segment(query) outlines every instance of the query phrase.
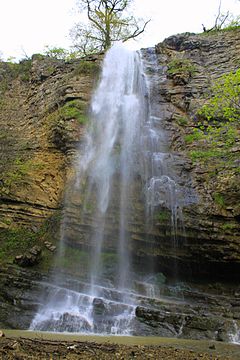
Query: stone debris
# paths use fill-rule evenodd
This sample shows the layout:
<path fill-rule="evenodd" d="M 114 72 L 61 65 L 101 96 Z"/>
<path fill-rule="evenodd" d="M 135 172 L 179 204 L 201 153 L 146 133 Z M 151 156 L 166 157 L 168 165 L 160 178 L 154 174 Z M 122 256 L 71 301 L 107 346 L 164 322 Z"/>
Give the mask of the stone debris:
<path fill-rule="evenodd" d="M 56 246 L 54 246 L 51 242 L 47 241 L 45 241 L 44 244 L 47 249 L 52 252 L 54 252 L 56 250 Z"/>
<path fill-rule="evenodd" d="M 23 267 L 33 266 L 38 264 L 40 262 L 41 258 L 42 251 L 40 247 L 38 246 L 34 246 L 28 251 L 24 254 L 17 255 L 14 260 L 14 264 L 15 263 L 20 266 Z"/>
<path fill-rule="evenodd" d="M 207 349 L 196 342 L 191 345 L 175 345 L 171 342 L 160 345 L 146 345 L 116 344 L 109 342 L 102 343 L 83 341 L 74 341 L 76 342 L 38 339 L 18 338 L 16 340 L 6 337 L 0 341 L 0 359 L 9 360 L 24 359 L 38 359 L 42 360 L 51 359 L 59 359 L 76 360 L 78 359 L 93 360 L 97 359 L 102 360 L 122 359 L 120 360 L 145 359 L 158 359 L 171 360 L 175 359 L 182 360 L 235 360 L 239 359 L 237 352 L 236 346 L 226 346 L 221 348 L 221 353 Z"/>

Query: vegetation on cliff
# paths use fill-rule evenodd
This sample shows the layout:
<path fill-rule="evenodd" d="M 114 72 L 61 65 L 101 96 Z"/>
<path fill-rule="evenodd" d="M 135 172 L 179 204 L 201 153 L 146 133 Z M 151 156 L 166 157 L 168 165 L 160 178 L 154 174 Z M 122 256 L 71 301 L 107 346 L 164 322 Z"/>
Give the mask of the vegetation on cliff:
<path fill-rule="evenodd" d="M 210 167 L 209 162 L 213 165 L 211 171 L 208 172 L 210 177 L 212 171 L 219 174 L 228 167 L 228 174 L 224 175 L 230 178 L 238 177 L 239 173 L 238 158 L 238 144 L 240 132 L 239 124 L 240 114 L 239 97 L 240 99 L 240 68 L 234 72 L 231 72 L 222 76 L 210 87 L 209 92 L 208 99 L 205 100 L 204 105 L 200 107 L 197 111 L 196 123 L 194 128 L 191 133 L 185 136 L 186 143 L 195 145 L 190 151 L 191 159 L 195 162 L 202 163 Z M 213 198 L 216 204 L 222 208 L 228 207 L 227 201 L 225 202 L 223 193 L 215 192 Z"/>
<path fill-rule="evenodd" d="M 220 156 L 221 157 L 229 155 L 232 156 L 232 152 L 228 150 L 238 141 L 239 135 L 239 128 L 240 108 L 239 104 L 240 92 L 240 68 L 235 72 L 231 72 L 220 77 L 209 90 L 209 96 L 204 105 L 199 108 L 197 112 L 197 123 L 191 134 L 185 135 L 185 140 L 188 144 L 197 141 L 203 144 L 203 150 L 198 153 L 196 149 L 191 152 L 192 160 L 198 159 L 203 161 L 212 157 Z M 236 169 L 237 172 L 240 169 Z"/>

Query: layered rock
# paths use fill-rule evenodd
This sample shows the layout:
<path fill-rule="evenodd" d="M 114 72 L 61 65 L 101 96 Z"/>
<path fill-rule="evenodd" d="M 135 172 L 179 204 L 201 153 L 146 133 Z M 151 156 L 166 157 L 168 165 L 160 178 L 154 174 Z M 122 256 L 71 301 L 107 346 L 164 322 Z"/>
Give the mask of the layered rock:
<path fill-rule="evenodd" d="M 95 63 L 91 60 L 82 62 L 74 61 L 67 63 L 63 61 L 35 55 L 32 59 L 19 64 L 1 64 L 1 110 L 0 114 L 1 136 L 1 155 L 0 224 L 1 228 L 7 228 L 12 224 L 18 226 L 37 227 L 57 209 L 61 208 L 67 170 L 72 160 L 72 153 L 80 139 L 87 113 L 87 106 L 93 86 L 93 73 L 92 69 Z M 29 63 L 28 68 L 24 67 L 25 62 Z M 2 84 L 6 84 L 5 89 Z"/>
<path fill-rule="evenodd" d="M 190 143 L 186 141 L 186 136 L 191 133 L 198 123 L 197 110 L 205 103 L 209 93 L 210 86 L 221 76 L 235 71 L 239 68 L 239 55 L 240 49 L 239 30 L 200 35 L 184 34 L 172 36 L 156 46 L 158 66 L 157 70 L 160 81 L 155 86 L 152 100 L 160 109 L 161 118 L 169 135 L 171 151 L 181 159 L 182 164 L 177 164 L 180 178 L 184 173 L 191 177 L 191 183 L 196 195 L 196 201 L 183 207 L 185 232 L 177 247 L 173 252 L 168 243 L 163 241 L 160 246 L 161 251 L 156 250 L 159 263 L 164 263 L 166 267 L 173 263 L 172 258 L 176 256 L 180 272 L 188 273 L 192 276 L 199 275 L 217 277 L 238 277 L 240 262 L 239 209 L 240 191 L 239 184 L 239 136 L 235 137 L 235 142 L 228 150 L 228 156 L 217 157 L 213 154 L 206 160 L 199 155 L 195 161 L 191 155 L 192 153 L 203 152 L 206 144 L 196 140 Z M 160 233 L 162 224 L 156 225 Z M 224 144 L 219 144 L 219 149 L 224 146 Z"/>

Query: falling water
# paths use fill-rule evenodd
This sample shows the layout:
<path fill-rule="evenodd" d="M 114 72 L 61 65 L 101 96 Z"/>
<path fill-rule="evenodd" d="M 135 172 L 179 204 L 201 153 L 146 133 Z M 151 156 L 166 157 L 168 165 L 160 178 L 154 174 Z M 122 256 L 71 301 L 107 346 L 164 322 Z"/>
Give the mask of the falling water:
<path fill-rule="evenodd" d="M 79 157 L 76 168 L 76 181 L 66 205 L 62 237 L 62 257 L 67 245 L 80 242 L 84 249 L 90 251 L 89 281 L 67 279 L 67 275 L 55 277 L 54 284 L 46 284 L 49 293 L 32 322 L 31 330 L 68 331 L 93 333 L 132 334 L 135 307 L 140 297 L 144 295 L 134 290 L 134 280 L 130 244 L 129 225 L 134 215 L 134 203 L 137 191 L 141 193 L 137 195 L 145 205 L 145 218 L 153 218 L 154 209 L 159 206 L 167 208 L 171 212 L 172 226 L 176 234 L 177 221 L 181 217 L 179 187 L 171 176 L 171 156 L 168 152 L 164 131 L 155 123 L 161 120 L 151 107 L 150 100 L 150 88 L 145 74 L 140 53 L 129 51 L 116 44 L 106 55 L 99 85 L 92 99 L 90 113 L 91 120 L 85 141 L 79 151 Z M 102 255 L 110 248 L 114 248 L 116 262 L 115 273 L 107 274 Z M 71 237 L 64 229 L 82 225 L 82 232 Z M 154 284 L 150 283 L 146 285 L 146 295 L 153 297 L 159 292 L 154 290 Z M 70 224 L 76 214 L 72 211 L 72 207 L 79 209 L 81 224 Z M 140 192 L 136 184 L 140 183 L 141 187 Z M 71 199 L 76 204 L 71 206 Z"/>

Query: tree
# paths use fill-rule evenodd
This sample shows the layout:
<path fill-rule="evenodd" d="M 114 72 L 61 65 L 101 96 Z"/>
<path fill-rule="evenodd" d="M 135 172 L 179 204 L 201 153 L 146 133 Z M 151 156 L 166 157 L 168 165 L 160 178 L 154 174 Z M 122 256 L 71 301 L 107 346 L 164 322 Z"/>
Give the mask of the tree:
<path fill-rule="evenodd" d="M 135 38 L 144 32 L 147 25 L 150 20 L 144 22 L 135 18 L 133 15 L 125 16 L 126 11 L 134 0 L 78 0 L 78 6 L 80 10 L 85 10 L 90 24 L 86 25 L 80 23 L 75 25 L 73 29 L 71 30 L 70 35 L 74 43 L 74 47 L 84 54 L 100 51 L 105 51 L 111 46 L 113 42 L 120 41 L 124 42 L 130 39 L 134 39 Z"/>

